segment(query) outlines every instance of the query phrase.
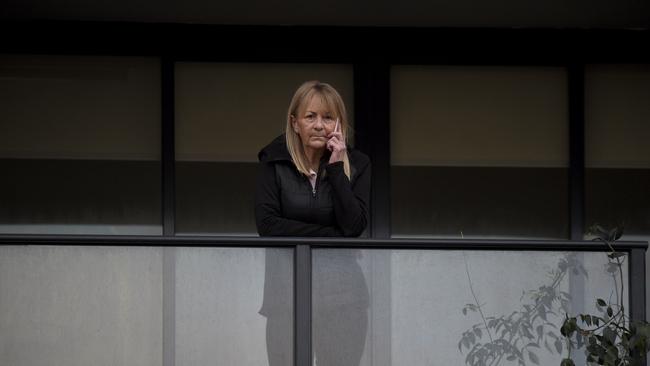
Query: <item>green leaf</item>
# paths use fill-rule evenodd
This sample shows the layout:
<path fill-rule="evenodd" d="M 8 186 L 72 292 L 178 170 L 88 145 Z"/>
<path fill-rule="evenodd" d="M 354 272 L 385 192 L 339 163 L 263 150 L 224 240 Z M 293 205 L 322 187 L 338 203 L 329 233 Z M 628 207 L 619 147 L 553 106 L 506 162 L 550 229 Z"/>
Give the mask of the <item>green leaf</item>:
<path fill-rule="evenodd" d="M 599 306 L 603 306 L 603 307 L 607 305 L 605 301 L 603 299 L 599 298 L 597 300 L 597 305 Z"/>
<path fill-rule="evenodd" d="M 619 354 L 618 348 L 614 345 L 608 347 L 607 352 L 608 355 L 612 355 L 613 356 L 612 359 L 614 362 L 618 358 Z"/>
<path fill-rule="evenodd" d="M 575 366 L 575 365 L 572 359 L 568 358 L 566 358 L 561 361 L 561 365 L 559 366 Z"/>
<path fill-rule="evenodd" d="M 564 322 L 560 331 L 563 336 L 567 337 L 571 337 L 571 336 L 577 329 L 576 318 L 574 317 L 570 317 L 572 318 L 567 318 Z"/>
<path fill-rule="evenodd" d="M 597 344 L 598 342 L 596 337 L 594 336 L 592 336 L 588 338 L 588 344 L 591 346 L 593 346 Z"/>
<path fill-rule="evenodd" d="M 613 309 L 611 307 L 611 306 L 607 308 L 607 314 L 610 318 L 613 314 Z"/>
<path fill-rule="evenodd" d="M 560 330 L 560 333 L 565 337 L 569 337 L 568 327 L 566 323 L 566 321 L 562 326 Z"/>
<path fill-rule="evenodd" d="M 617 337 L 617 333 L 609 327 L 605 327 L 603 331 L 603 336 L 610 344 L 614 344 L 615 341 Z"/>
<path fill-rule="evenodd" d="M 530 351 L 529 350 L 528 355 L 530 360 L 535 364 L 539 364 L 539 360 L 537 355 L 534 353 Z"/>

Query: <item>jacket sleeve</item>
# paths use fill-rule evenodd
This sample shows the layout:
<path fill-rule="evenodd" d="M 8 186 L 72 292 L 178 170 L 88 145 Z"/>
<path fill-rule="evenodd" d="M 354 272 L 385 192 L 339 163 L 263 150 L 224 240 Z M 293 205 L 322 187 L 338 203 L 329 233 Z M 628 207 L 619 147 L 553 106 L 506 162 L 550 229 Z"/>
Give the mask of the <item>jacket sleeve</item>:
<path fill-rule="evenodd" d="M 302 236 L 307 237 L 320 236 L 325 237 L 342 236 L 341 231 L 335 227 L 303 222 L 284 218 L 281 213 L 280 190 L 276 180 L 274 163 L 260 162 L 255 195 L 255 214 L 257 229 L 260 236 Z"/>
<path fill-rule="evenodd" d="M 362 166 L 360 166 L 353 184 L 349 180 L 344 171 L 343 162 L 338 162 L 330 164 L 326 166 L 327 172 L 334 194 L 334 209 L 338 225 L 346 237 L 355 237 L 361 235 L 367 226 L 369 221 L 369 205 L 370 195 L 371 173 L 370 161 L 365 159 Z"/>

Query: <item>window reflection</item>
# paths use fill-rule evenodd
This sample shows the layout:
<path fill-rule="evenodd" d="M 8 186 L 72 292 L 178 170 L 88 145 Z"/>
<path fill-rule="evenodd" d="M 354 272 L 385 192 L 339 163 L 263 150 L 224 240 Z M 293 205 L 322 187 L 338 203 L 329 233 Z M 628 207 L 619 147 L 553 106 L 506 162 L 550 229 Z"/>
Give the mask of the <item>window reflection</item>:
<path fill-rule="evenodd" d="M 417 236 L 432 237 L 503 237 L 566 238 L 568 234 L 567 201 L 568 131 L 566 73 L 563 68 L 543 67 L 482 67 L 398 66 L 391 69 L 391 211 L 392 233 L 395 237 Z"/>
<path fill-rule="evenodd" d="M 0 135 L 0 168 L 3 172 L 0 189 L 0 233 L 82 234 L 161 234 L 160 177 L 160 68 L 158 59 L 126 57 L 42 56 L 38 55 L 2 55 L 0 59 L 0 107 L 2 113 L 2 125 Z"/>

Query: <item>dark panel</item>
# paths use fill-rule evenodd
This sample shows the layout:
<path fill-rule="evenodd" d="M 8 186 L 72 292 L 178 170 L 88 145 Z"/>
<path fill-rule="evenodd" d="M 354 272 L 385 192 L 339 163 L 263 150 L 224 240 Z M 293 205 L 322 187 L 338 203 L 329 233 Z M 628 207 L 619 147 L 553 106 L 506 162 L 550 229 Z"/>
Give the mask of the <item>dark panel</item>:
<path fill-rule="evenodd" d="M 617 169 L 591 168 L 586 170 L 586 228 L 596 223 L 606 227 L 611 227 L 619 225 L 624 225 L 625 234 L 632 235 L 650 235 L 650 169 Z"/>
<path fill-rule="evenodd" d="M 257 163 L 196 162 L 189 162 L 177 161 L 176 166 L 176 233 L 247 233 L 254 236 L 257 232 L 254 217 L 254 192 L 257 168 Z"/>
<path fill-rule="evenodd" d="M 567 169 L 555 168 L 440 167 L 426 167 L 392 166 L 392 213 L 393 235 L 437 235 L 461 238 L 461 230 L 465 236 L 498 236 L 564 238 L 568 237 L 567 188 Z"/>
<path fill-rule="evenodd" d="M 0 181 L 0 224 L 48 224 L 139 225 L 161 225 L 160 186 L 160 163 L 156 161 L 65 160 L 0 159 L 0 169 L 3 177 Z"/>

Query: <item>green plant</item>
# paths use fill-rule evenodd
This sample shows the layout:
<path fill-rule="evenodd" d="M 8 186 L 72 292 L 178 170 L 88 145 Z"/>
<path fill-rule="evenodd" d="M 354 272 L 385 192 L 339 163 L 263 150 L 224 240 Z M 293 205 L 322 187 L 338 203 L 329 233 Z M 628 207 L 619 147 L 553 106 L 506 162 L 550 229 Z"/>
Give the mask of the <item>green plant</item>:
<path fill-rule="evenodd" d="M 556 267 L 548 272 L 548 282 L 540 286 L 536 290 L 524 291 L 520 299 L 522 304 L 520 308 L 506 315 L 494 315 L 486 316 L 484 309 L 474 291 L 467 261 L 465 260 L 466 271 L 474 303 L 466 304 L 462 310 L 464 316 L 473 313 L 478 314 L 481 320 L 463 333 L 458 345 L 459 351 L 466 351 L 465 364 L 472 366 L 494 366 L 499 365 L 504 361 L 515 362 L 521 366 L 529 362 L 540 364 L 538 349 L 545 348 L 551 353 L 556 352 L 561 353 L 563 349 L 563 343 L 557 325 L 553 323 L 552 317 L 557 318 L 568 311 L 570 303 L 570 295 L 566 292 L 560 290 L 560 285 L 568 273 L 587 276 L 587 272 L 574 254 L 568 254 L 560 258 Z"/>
<path fill-rule="evenodd" d="M 625 253 L 614 250 L 613 243 L 622 236 L 623 231 L 618 228 L 606 230 L 596 224 L 590 229 L 590 234 L 595 235 L 595 240 L 603 242 L 609 249 L 607 270 L 612 276 L 615 284 L 616 294 L 612 300 L 611 295 L 609 301 L 600 298 L 596 299 L 596 307 L 600 314 L 581 314 L 571 317 L 566 314 L 564 322 L 560 330 L 565 342 L 568 355 L 561 362 L 561 366 L 575 366 L 571 352 L 585 345 L 584 349 L 587 365 L 630 366 L 640 366 L 644 364 L 644 359 L 649 350 L 650 325 L 644 321 L 632 321 L 626 314 L 624 306 L 624 296 L 623 265 L 625 261 Z"/>

